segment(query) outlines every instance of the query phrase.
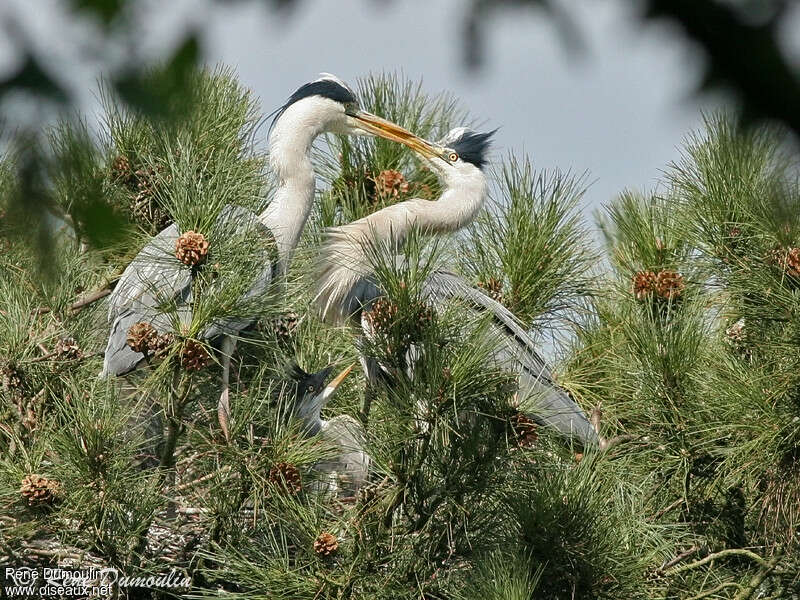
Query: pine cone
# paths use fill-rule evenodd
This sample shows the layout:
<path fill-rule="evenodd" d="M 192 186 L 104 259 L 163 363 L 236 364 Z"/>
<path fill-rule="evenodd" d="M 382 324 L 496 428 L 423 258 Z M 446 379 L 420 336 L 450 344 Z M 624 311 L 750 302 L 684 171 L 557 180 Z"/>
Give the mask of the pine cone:
<path fill-rule="evenodd" d="M 11 392 L 17 391 L 21 389 L 23 384 L 23 379 L 19 370 L 11 363 L 5 363 L 0 369 L 0 373 L 2 376 L 2 387 L 4 391 Z"/>
<path fill-rule="evenodd" d="M 151 355 L 159 359 L 165 358 L 169 352 L 175 340 L 173 333 L 166 333 L 164 334 L 155 336 L 149 339 L 148 344 L 148 350 Z"/>
<path fill-rule="evenodd" d="M 371 325 L 376 332 L 386 333 L 390 330 L 396 318 L 398 310 L 398 306 L 387 298 L 381 297 L 374 301 L 371 309 L 366 316 Z"/>
<path fill-rule="evenodd" d="M 787 275 L 797 278 L 800 278 L 800 248 L 796 247 L 791 247 L 791 248 L 779 250 L 779 263 L 785 271 Z"/>
<path fill-rule="evenodd" d="M 414 311 L 415 321 L 422 327 L 427 327 L 434 321 L 435 313 L 432 308 L 423 302 L 417 302 L 414 307 Z"/>
<path fill-rule="evenodd" d="M 269 482 L 275 486 L 280 491 L 285 494 L 292 495 L 299 493 L 302 489 L 302 484 L 300 472 L 294 465 L 284 462 L 277 462 L 270 470 L 268 478 Z"/>
<path fill-rule="evenodd" d="M 313 547 L 315 552 L 319 555 L 328 556 L 336 552 L 339 546 L 336 536 L 327 532 L 321 532 L 314 542 Z"/>
<path fill-rule="evenodd" d="M 530 447 L 534 445 L 538 439 L 538 424 L 534 421 L 519 411 L 512 416 L 511 421 L 513 430 L 516 436 L 517 442 L 520 447 Z"/>
<path fill-rule="evenodd" d="M 150 323 L 144 322 L 137 322 L 130 327 L 127 334 L 127 343 L 130 348 L 136 352 L 147 353 L 152 342 L 158 335 L 156 330 Z"/>
<path fill-rule="evenodd" d="M 378 498 L 382 485 L 379 483 L 371 482 L 361 487 L 358 491 L 356 497 L 357 505 L 365 509 L 375 504 Z"/>
<path fill-rule="evenodd" d="M 176 243 L 175 256 L 182 262 L 188 266 L 192 267 L 204 263 L 208 253 L 209 244 L 203 234 L 192 231 L 187 231 L 179 237 Z"/>
<path fill-rule="evenodd" d="M 404 195 L 409 192 L 409 183 L 401 172 L 391 169 L 386 169 L 374 176 L 373 180 L 375 183 L 377 197 L 381 199 L 398 198 L 401 194 Z"/>
<path fill-rule="evenodd" d="M 637 300 L 645 300 L 651 293 L 655 291 L 657 283 L 657 276 L 651 271 L 640 271 L 635 274 L 633 278 L 633 293 Z"/>
<path fill-rule="evenodd" d="M 73 337 L 66 337 L 58 340 L 55 345 L 54 351 L 59 359 L 69 360 L 81 359 L 82 353 L 78 344 Z"/>
<path fill-rule="evenodd" d="M 42 476 L 35 474 L 28 474 L 23 479 L 21 484 L 20 493 L 27 501 L 29 506 L 37 506 L 53 504 L 58 498 L 61 492 L 61 486 L 57 481 L 48 479 Z"/>
<path fill-rule="evenodd" d="M 452 375 L 451 371 L 448 367 L 444 367 L 442 371 L 442 376 L 443 382 L 439 387 L 437 391 L 437 402 L 441 404 L 448 400 L 450 384 L 452 380 Z"/>
<path fill-rule="evenodd" d="M 118 155 L 113 160 L 111 166 L 111 175 L 113 180 L 129 187 L 135 184 L 135 177 L 131 167 L 130 159 L 123 155 Z"/>
<path fill-rule="evenodd" d="M 674 271 L 668 270 L 661 270 L 656 277 L 655 290 L 659 297 L 669 300 L 677 299 L 682 293 L 685 287 L 684 279 L 682 275 Z"/>
<path fill-rule="evenodd" d="M 746 337 L 745 330 L 745 322 L 744 318 L 740 318 L 734 323 L 726 329 L 726 334 L 729 341 L 734 345 L 738 345 L 744 342 Z"/>
<path fill-rule="evenodd" d="M 290 311 L 273 319 L 271 326 L 272 332 L 278 340 L 279 342 L 288 343 L 292 339 L 296 332 L 299 321 L 299 316 L 295 311 Z"/>
<path fill-rule="evenodd" d="M 209 365 L 211 361 L 211 356 L 204 345 L 196 340 L 189 339 L 184 342 L 181 357 L 181 363 L 184 368 L 189 371 L 198 371 Z"/>
<path fill-rule="evenodd" d="M 503 296 L 502 291 L 503 285 L 502 280 L 491 276 L 488 280 L 478 282 L 478 287 L 484 290 L 489 297 L 500 303 L 503 303 Z"/>

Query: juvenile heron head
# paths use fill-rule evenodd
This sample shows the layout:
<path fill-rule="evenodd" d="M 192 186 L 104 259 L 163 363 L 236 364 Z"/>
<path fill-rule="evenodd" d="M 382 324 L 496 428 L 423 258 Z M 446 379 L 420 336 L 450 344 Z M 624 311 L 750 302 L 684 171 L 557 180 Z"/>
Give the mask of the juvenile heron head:
<path fill-rule="evenodd" d="M 291 117 L 298 107 L 304 108 L 304 122 L 310 122 L 316 129 L 318 133 L 328 132 L 343 135 L 365 135 L 382 137 L 405 145 L 423 155 L 431 156 L 435 155 L 435 150 L 428 142 L 400 126 L 360 108 L 359 102 L 353 90 L 345 82 L 333 75 L 324 73 L 317 79 L 303 85 L 294 92 L 283 106 L 276 111 L 270 130 L 283 118 Z"/>
<path fill-rule="evenodd" d="M 317 432 L 322 423 L 320 417 L 322 408 L 334 395 L 341 384 L 353 368 L 353 364 L 343 370 L 326 385 L 326 382 L 334 367 L 327 367 L 319 371 L 311 373 L 306 372 L 296 364 L 292 364 L 289 373 L 294 394 L 294 407 L 293 416 L 303 422 L 308 433 L 312 435 Z"/>

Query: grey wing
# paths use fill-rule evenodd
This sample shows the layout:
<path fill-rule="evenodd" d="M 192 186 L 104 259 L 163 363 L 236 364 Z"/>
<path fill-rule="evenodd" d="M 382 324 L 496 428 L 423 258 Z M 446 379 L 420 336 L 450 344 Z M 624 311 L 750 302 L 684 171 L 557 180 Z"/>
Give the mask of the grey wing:
<path fill-rule="evenodd" d="M 256 214 L 245 208 L 233 205 L 226 205 L 220 213 L 215 224 L 218 235 L 230 236 L 235 235 L 244 235 L 252 232 L 270 239 L 274 239 L 271 232 L 258 218 Z M 203 332 L 203 337 L 212 339 L 220 335 L 234 335 L 255 323 L 257 317 L 235 316 L 217 320 Z M 242 298 L 244 302 L 255 300 L 265 295 L 269 290 L 275 274 L 276 260 L 267 258 L 263 261 L 264 267 L 256 276 L 249 288 Z"/>
<path fill-rule="evenodd" d="M 578 439 L 583 445 L 599 443 L 598 436 L 585 414 L 564 389 L 557 385 L 549 368 L 537 351 L 533 339 L 509 310 L 453 273 L 438 271 L 432 274 L 426 282 L 425 290 L 428 297 L 436 306 L 455 299 L 463 302 L 476 310 L 490 312 L 494 325 L 493 330 L 501 338 L 493 357 L 501 366 L 519 374 L 520 409 L 540 423 L 556 430 L 563 435 Z"/>
<path fill-rule="evenodd" d="M 175 315 L 180 322 L 189 322 L 191 318 L 191 270 L 174 256 L 175 244 L 179 234 L 177 225 L 173 224 L 156 235 L 139 253 L 124 271 L 109 299 L 108 321 L 110 325 L 110 333 L 106 349 L 102 375 L 121 375 L 133 370 L 144 355 L 133 351 L 127 344 L 127 331 L 135 322 L 149 322 L 161 333 L 174 330 L 175 318 L 165 311 L 165 305 L 176 307 Z"/>

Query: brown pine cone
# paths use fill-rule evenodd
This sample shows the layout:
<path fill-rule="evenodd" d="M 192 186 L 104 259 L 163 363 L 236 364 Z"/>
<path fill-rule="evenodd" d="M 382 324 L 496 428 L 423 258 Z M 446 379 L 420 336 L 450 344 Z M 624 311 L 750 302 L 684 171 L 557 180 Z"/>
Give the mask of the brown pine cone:
<path fill-rule="evenodd" d="M 36 474 L 28 474 L 23 479 L 21 483 L 20 494 L 26 499 L 29 506 L 37 506 L 53 504 L 59 498 L 61 491 L 60 483 Z"/>
<path fill-rule="evenodd" d="M 148 350 L 151 355 L 159 359 L 165 358 L 169 352 L 175 340 L 173 333 L 166 333 L 150 338 L 148 345 Z"/>
<path fill-rule="evenodd" d="M 187 231 L 180 236 L 176 242 L 175 256 L 182 262 L 191 267 L 204 263 L 208 254 L 209 244 L 203 234 L 192 231 Z"/>
<path fill-rule="evenodd" d="M 669 300 L 676 299 L 681 295 L 685 287 L 684 277 L 677 272 L 670 270 L 661 270 L 656 277 L 655 290 L 659 297 Z"/>
<path fill-rule="evenodd" d="M 513 430 L 516 436 L 517 442 L 520 447 L 530 447 L 534 445 L 538 439 L 538 427 L 537 423 L 522 413 L 518 412 L 512 416 L 511 421 Z"/>
<path fill-rule="evenodd" d="M 780 248 L 772 251 L 772 262 L 778 263 L 788 276 L 800 278 L 800 248 L 796 247 L 791 247 L 789 248 Z"/>
<path fill-rule="evenodd" d="M 286 343 L 290 341 L 294 335 L 297 329 L 299 321 L 299 315 L 292 310 L 273 319 L 271 326 L 272 331 L 278 341 Z"/>
<path fill-rule="evenodd" d="M 129 187 L 135 184 L 135 176 L 131 167 L 130 159 L 123 155 L 118 155 L 112 161 L 110 169 L 112 179 L 116 182 L 120 183 Z"/>
<path fill-rule="evenodd" d="M 58 340 L 55 345 L 54 351 L 59 359 L 72 360 L 79 359 L 82 357 L 82 353 L 78 344 L 74 338 L 70 337 L 66 337 Z"/>
<path fill-rule="evenodd" d="M 130 348 L 136 352 L 147 353 L 152 342 L 158 335 L 156 330 L 150 323 L 144 322 L 137 322 L 130 327 L 127 334 L 127 343 Z"/>
<path fill-rule="evenodd" d="M 339 546 L 336 536 L 327 532 L 321 532 L 314 542 L 313 547 L 315 552 L 319 555 L 324 556 L 328 556 L 336 552 Z"/>
<path fill-rule="evenodd" d="M 640 271 L 635 274 L 633 278 L 633 293 L 637 300 L 643 300 L 655 291 L 657 278 L 655 274 L 651 271 Z"/>
<path fill-rule="evenodd" d="M 423 302 L 418 302 L 414 308 L 415 320 L 420 326 L 425 327 L 431 324 L 435 317 L 435 313 L 432 308 Z"/>
<path fill-rule="evenodd" d="M 19 370 L 11 363 L 4 363 L 0 369 L 0 374 L 2 377 L 2 387 L 4 391 L 10 392 L 17 391 L 22 387 L 23 379 Z"/>
<path fill-rule="evenodd" d="M 500 303 L 503 303 L 503 296 L 502 291 L 503 285 L 502 280 L 494 277 L 491 277 L 484 281 L 480 281 L 477 283 L 478 287 L 484 290 L 489 297 Z"/>
<path fill-rule="evenodd" d="M 269 482 L 275 486 L 281 493 L 292 495 L 299 493 L 302 489 L 302 484 L 300 472 L 295 465 L 284 462 L 277 462 L 270 470 L 268 477 Z"/>
<path fill-rule="evenodd" d="M 372 327 L 378 332 L 385 332 L 389 331 L 396 318 L 398 310 L 398 306 L 387 298 L 381 297 L 374 301 L 371 310 L 365 315 Z"/>
<path fill-rule="evenodd" d="M 211 356 L 204 345 L 196 340 L 188 339 L 184 343 L 181 355 L 181 363 L 184 368 L 189 371 L 198 371 L 209 365 L 211 361 Z"/>
<path fill-rule="evenodd" d="M 388 169 L 382 171 L 373 177 L 375 184 L 377 196 L 381 199 L 397 198 L 408 193 L 410 188 L 409 183 L 401 172 L 393 169 Z"/>

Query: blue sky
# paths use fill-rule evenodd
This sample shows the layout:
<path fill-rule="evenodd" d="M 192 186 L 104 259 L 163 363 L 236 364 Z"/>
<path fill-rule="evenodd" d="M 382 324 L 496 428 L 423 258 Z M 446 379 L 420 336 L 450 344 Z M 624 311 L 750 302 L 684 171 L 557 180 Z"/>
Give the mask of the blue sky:
<path fill-rule="evenodd" d="M 609 201 L 624 188 L 652 189 L 662 168 L 676 157 L 683 137 L 701 124 L 701 109 L 717 107 L 720 97 L 699 100 L 692 95 L 700 70 L 697 56 L 666 26 L 641 27 L 627 0 L 564 0 L 583 34 L 588 51 L 581 57 L 572 56 L 564 47 L 552 22 L 535 10 L 498 12 L 489 22 L 485 67 L 476 74 L 464 68 L 462 30 L 466 3 L 459 0 L 301 0 L 291 15 L 277 16 L 264 1 L 216 4 L 208 0 L 141 0 L 136 3 L 139 25 L 136 33 L 137 61 L 159 56 L 190 28 L 204 32 L 206 61 L 231 65 L 260 99 L 265 113 L 280 105 L 293 89 L 325 70 L 350 81 L 373 72 L 400 71 L 411 79 L 422 79 L 427 92 L 451 91 L 476 118 L 498 128 L 496 158 L 508 152 L 527 153 L 538 167 L 587 172 L 592 183 L 586 198 L 587 214 Z M 133 59 L 124 52 L 104 49 L 102 60 L 79 61 L 79 46 L 91 38 L 91 27 L 66 23 L 61 0 L 5 0 L 0 16 L 14 14 L 42 52 L 52 56 L 51 65 L 57 73 L 68 74 L 87 112 L 95 111 L 94 81 L 106 65 Z M 0 71 L 15 61 L 10 43 L 0 38 Z"/>

